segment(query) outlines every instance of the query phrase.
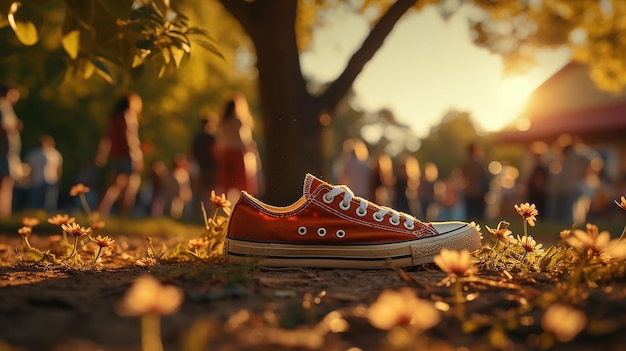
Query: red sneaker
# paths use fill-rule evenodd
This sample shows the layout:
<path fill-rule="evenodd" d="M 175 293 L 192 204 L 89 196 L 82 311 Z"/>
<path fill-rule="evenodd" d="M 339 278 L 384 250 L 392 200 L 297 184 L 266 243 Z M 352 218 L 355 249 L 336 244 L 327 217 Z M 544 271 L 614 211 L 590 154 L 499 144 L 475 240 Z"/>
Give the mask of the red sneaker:
<path fill-rule="evenodd" d="M 332 186 L 307 173 L 305 180 L 302 198 L 292 205 L 285 207 L 277 207 L 265 204 L 244 192 L 233 209 L 227 235 L 225 252 L 227 261 L 237 263 L 256 258 L 261 258 L 261 265 L 279 267 L 311 267 L 372 269 L 388 267 L 387 259 L 398 267 L 413 266 L 431 262 L 442 248 L 476 250 L 482 246 L 480 235 L 475 227 L 463 222 L 424 223 L 407 214 L 377 205 L 355 196 L 346 186 Z"/>

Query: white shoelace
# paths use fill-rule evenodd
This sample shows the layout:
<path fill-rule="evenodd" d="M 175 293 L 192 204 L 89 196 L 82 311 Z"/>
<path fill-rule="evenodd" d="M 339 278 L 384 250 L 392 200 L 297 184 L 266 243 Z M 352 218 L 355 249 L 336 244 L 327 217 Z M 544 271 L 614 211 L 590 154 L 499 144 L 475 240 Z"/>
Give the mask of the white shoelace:
<path fill-rule="evenodd" d="M 343 194 L 343 198 L 339 204 L 339 207 L 343 210 L 349 210 L 353 198 L 359 201 L 359 205 L 356 209 L 357 215 L 362 217 L 367 214 L 368 203 L 365 199 L 355 196 L 353 192 L 348 188 L 344 186 L 335 186 L 327 193 L 323 197 L 324 202 L 329 203 L 333 202 L 336 196 Z M 379 210 L 373 213 L 373 219 L 378 222 L 382 222 L 384 220 L 384 216 L 389 213 L 391 214 L 389 221 L 392 225 L 396 226 L 400 224 L 400 217 L 404 218 L 404 227 L 410 230 L 414 229 L 415 225 L 413 217 L 405 213 L 399 212 L 387 207 L 371 204 Z"/>

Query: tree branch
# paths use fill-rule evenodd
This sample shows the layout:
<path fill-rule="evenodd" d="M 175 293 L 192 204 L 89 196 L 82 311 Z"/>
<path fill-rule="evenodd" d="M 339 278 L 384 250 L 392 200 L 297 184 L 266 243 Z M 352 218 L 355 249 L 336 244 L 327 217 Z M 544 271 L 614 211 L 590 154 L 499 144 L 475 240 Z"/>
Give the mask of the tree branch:
<path fill-rule="evenodd" d="M 252 21 L 254 16 L 254 12 L 253 3 L 240 0 L 219 0 L 223 7 L 237 19 L 240 23 L 246 32 L 249 33 L 252 27 Z"/>
<path fill-rule="evenodd" d="M 362 71 L 366 63 L 370 61 L 374 55 L 381 47 L 387 37 L 397 22 L 410 8 L 416 4 L 419 0 L 398 0 L 387 11 L 373 28 L 359 49 L 353 55 L 350 59 L 345 69 L 342 73 L 328 88 L 318 99 L 324 110 L 332 111 L 349 90 L 358 76 Z"/>

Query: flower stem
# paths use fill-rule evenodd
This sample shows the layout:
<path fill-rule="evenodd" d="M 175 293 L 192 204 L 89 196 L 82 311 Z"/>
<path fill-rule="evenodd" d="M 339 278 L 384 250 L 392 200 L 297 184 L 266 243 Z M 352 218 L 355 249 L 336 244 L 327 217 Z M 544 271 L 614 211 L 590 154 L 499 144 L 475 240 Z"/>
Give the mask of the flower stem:
<path fill-rule="evenodd" d="M 465 308 L 463 299 L 462 284 L 462 279 L 458 276 L 454 284 L 454 294 L 457 316 L 457 317 L 460 321 L 464 321 L 465 319 Z"/>
<path fill-rule="evenodd" d="M 99 258 L 103 248 L 101 247 L 99 247 L 99 249 L 95 258 L 94 259 L 92 266 L 93 269 L 96 266 L 98 258 Z"/>
<path fill-rule="evenodd" d="M 163 351 L 163 347 L 160 334 L 160 315 L 148 314 L 141 317 L 141 328 L 142 350 L 145 351 Z"/>
<path fill-rule="evenodd" d="M 89 215 L 91 214 L 91 210 L 86 199 L 86 197 L 84 193 L 80 193 L 79 196 L 81 203 L 86 214 Z"/>
<path fill-rule="evenodd" d="M 30 248 L 28 249 L 32 248 L 32 247 L 28 239 L 28 237 L 24 236 L 23 235 L 24 242 L 27 248 Z"/>

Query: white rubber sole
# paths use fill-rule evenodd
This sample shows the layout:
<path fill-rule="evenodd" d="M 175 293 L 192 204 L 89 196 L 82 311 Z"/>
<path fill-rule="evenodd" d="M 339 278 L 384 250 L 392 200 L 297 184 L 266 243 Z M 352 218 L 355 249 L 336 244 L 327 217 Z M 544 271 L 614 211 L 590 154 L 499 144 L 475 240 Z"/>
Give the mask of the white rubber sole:
<path fill-rule="evenodd" d="M 415 266 L 432 262 L 434 257 L 443 248 L 474 251 L 480 249 L 482 245 L 479 232 L 474 227 L 462 222 L 432 223 L 441 235 L 404 242 L 360 245 L 356 244 L 328 245 L 298 244 L 288 244 L 243 240 L 227 237 L 225 250 L 226 260 L 232 263 L 244 263 L 257 260 L 261 266 L 272 267 L 309 267 L 332 268 L 367 269 L 389 268 L 388 261 L 397 267 L 404 267 Z"/>

